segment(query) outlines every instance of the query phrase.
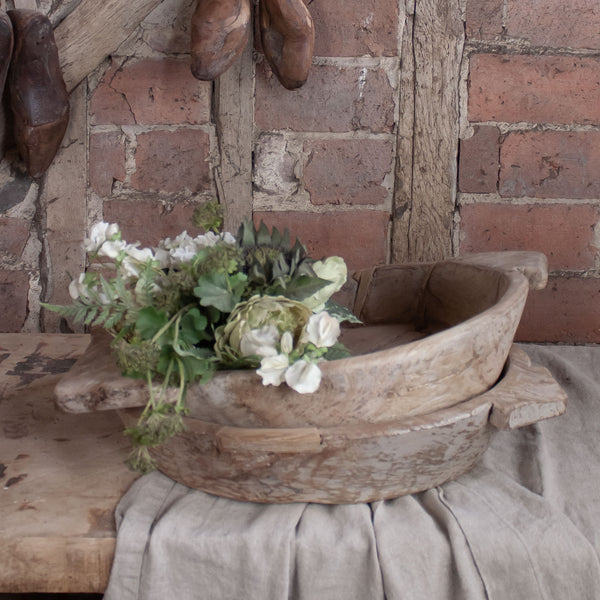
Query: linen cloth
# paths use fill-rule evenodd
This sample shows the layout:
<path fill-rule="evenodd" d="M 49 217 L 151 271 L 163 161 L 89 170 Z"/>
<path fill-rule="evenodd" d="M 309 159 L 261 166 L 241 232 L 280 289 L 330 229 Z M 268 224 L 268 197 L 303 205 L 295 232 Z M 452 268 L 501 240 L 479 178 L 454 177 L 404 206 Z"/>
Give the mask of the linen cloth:
<path fill-rule="evenodd" d="M 286 504 L 271 505 L 237 502 L 187 488 L 156 472 L 137 481 L 117 507 L 117 551 L 104 600 L 586 600 L 600 600 L 600 347 L 522 345 L 535 364 L 545 365 L 569 395 L 567 414 L 517 430 L 496 433 L 486 453 L 474 469 L 455 480 L 425 492 L 388 501 L 351 505 Z"/>

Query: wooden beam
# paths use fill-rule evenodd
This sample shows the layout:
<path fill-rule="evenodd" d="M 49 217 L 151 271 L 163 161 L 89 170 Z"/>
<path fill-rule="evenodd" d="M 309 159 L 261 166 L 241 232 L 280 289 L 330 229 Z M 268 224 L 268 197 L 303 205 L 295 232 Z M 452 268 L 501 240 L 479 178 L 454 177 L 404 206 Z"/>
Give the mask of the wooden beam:
<path fill-rule="evenodd" d="M 402 54 L 401 91 L 402 101 L 399 131 L 393 223 L 392 261 L 397 262 L 442 260 L 452 254 L 452 229 L 456 195 L 456 178 L 459 129 L 459 81 L 464 42 L 464 30 L 459 0 L 440 2 L 436 0 L 407 0 L 407 19 Z"/>
<path fill-rule="evenodd" d="M 163 0 L 102 0 L 83 0 L 56 28 L 54 33 L 67 90 L 71 91 L 129 36 L 139 24 Z"/>
<path fill-rule="evenodd" d="M 240 58 L 215 81 L 215 98 L 214 115 L 219 148 L 220 162 L 215 168 L 215 179 L 219 200 L 225 209 L 225 230 L 235 234 L 244 217 L 252 218 L 252 149 L 254 112 L 253 107 L 254 90 L 253 77 L 254 71 L 252 55 L 253 42 L 251 38 Z"/>

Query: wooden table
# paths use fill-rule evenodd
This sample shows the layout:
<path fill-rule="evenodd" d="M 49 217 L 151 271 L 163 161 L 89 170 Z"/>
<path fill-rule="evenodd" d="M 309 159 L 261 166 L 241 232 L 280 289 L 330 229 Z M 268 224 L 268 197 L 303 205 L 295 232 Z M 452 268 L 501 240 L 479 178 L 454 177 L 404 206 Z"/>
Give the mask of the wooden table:
<path fill-rule="evenodd" d="M 88 335 L 34 334 L 0 334 L 0 592 L 102 593 L 106 586 L 113 558 L 116 538 L 114 512 L 116 504 L 137 476 L 123 464 L 130 447 L 120 420 L 114 412 L 72 415 L 61 412 L 54 406 L 53 391 L 56 382 L 88 345 L 90 339 Z"/>

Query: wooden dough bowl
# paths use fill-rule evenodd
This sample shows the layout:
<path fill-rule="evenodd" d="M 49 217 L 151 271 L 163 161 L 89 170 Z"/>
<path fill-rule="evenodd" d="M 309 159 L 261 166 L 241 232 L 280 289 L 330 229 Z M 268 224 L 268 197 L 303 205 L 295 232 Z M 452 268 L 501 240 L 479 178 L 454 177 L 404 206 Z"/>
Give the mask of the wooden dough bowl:
<path fill-rule="evenodd" d="M 561 413 L 565 408 L 565 395 L 546 370 L 531 367 L 525 354 L 515 349 L 507 361 L 529 288 L 544 288 L 547 279 L 546 258 L 539 253 L 510 252 L 484 254 L 430 264 L 386 265 L 358 273 L 354 311 L 366 325 L 344 329 L 343 340 L 353 351 L 353 357 L 322 364 L 323 380 L 317 393 L 301 395 L 284 386 L 264 387 L 253 371 L 219 372 L 208 384 L 191 386 L 187 395 L 186 431 L 152 451 L 160 470 L 188 486 L 235 499 L 263 502 L 307 501 L 333 503 L 372 501 L 428 489 L 469 469 L 486 449 L 493 426 L 508 429 Z M 55 396 L 60 407 L 73 413 L 118 408 L 126 426 L 135 422 L 148 397 L 144 382 L 121 377 L 105 344 L 95 342 L 56 388 Z"/>

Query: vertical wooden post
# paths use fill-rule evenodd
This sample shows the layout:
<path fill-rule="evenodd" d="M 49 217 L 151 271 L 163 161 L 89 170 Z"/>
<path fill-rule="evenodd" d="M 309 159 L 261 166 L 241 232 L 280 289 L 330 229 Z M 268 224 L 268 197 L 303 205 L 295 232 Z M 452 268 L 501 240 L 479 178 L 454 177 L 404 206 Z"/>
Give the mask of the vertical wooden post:
<path fill-rule="evenodd" d="M 459 129 L 459 81 L 464 42 L 464 28 L 459 0 L 407 0 L 405 32 L 402 50 L 401 85 L 401 111 L 398 132 L 398 155 L 393 213 L 392 262 L 434 261 L 446 258 L 452 254 L 452 228 L 456 194 L 456 178 Z"/>
<path fill-rule="evenodd" d="M 220 162 L 215 167 L 215 180 L 220 203 L 224 206 L 226 212 L 225 221 L 225 230 L 235 234 L 244 217 L 252 217 L 252 158 L 254 106 L 253 62 L 252 55 L 253 43 L 251 38 L 246 48 L 239 59 L 215 81 L 214 117 L 219 148 Z"/>

